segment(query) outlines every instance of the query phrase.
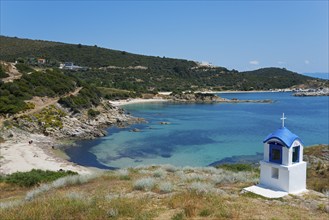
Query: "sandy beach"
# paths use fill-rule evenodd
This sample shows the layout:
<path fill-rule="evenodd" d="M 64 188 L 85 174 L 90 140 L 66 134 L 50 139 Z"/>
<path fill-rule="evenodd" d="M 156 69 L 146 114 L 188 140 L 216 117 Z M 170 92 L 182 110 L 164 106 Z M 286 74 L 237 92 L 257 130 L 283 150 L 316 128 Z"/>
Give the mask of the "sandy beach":
<path fill-rule="evenodd" d="M 10 174 L 19 171 L 23 172 L 32 170 L 33 169 L 37 169 L 57 171 L 61 170 L 69 170 L 77 172 L 80 174 L 87 174 L 92 172 L 92 170 L 88 168 L 77 165 L 56 156 L 52 151 L 51 144 L 52 144 L 51 139 L 45 136 L 33 134 L 29 139 L 9 140 L 4 143 L 0 143 L 0 174 Z M 29 140 L 33 140 L 33 143 L 29 144 Z"/>
<path fill-rule="evenodd" d="M 29 171 L 33 169 L 52 170 L 52 171 L 65 170 L 69 170 L 77 172 L 80 174 L 87 174 L 95 171 L 97 169 L 80 166 L 70 162 L 56 155 L 52 147 L 55 142 L 55 140 L 40 134 L 31 134 L 24 132 L 18 135 L 18 134 L 2 143 L 0 143 L 0 174 L 10 174 L 18 171 L 23 172 Z M 147 99 L 136 98 L 138 99 L 132 99 L 113 101 L 109 102 L 115 106 L 120 106 L 139 103 L 162 102 L 169 101 L 161 98 Z M 31 144 L 28 141 L 33 140 Z"/>
<path fill-rule="evenodd" d="M 109 103 L 115 106 L 121 106 L 131 104 L 145 103 L 160 102 L 166 102 L 170 100 L 161 98 L 143 99 L 141 98 L 138 98 L 134 99 L 121 100 L 113 101 L 109 101 Z"/>

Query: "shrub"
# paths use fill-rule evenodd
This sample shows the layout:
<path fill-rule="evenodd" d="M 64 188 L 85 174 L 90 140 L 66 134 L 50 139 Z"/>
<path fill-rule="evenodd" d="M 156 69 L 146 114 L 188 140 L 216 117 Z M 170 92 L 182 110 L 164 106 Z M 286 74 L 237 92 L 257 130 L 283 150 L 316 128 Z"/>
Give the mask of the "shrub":
<path fill-rule="evenodd" d="M 160 183 L 159 188 L 160 192 L 163 193 L 169 193 L 173 191 L 173 186 L 171 182 L 162 182 L 164 183 Z"/>
<path fill-rule="evenodd" d="M 210 192 L 214 191 L 213 185 L 212 185 L 208 183 L 200 182 L 192 182 L 188 188 L 189 190 L 198 194 L 203 194 L 210 193 Z"/>
<path fill-rule="evenodd" d="M 143 174 L 152 174 L 153 172 L 149 170 L 146 169 L 142 169 L 138 171 L 138 173 Z"/>
<path fill-rule="evenodd" d="M 82 184 L 87 182 L 91 180 L 92 179 L 96 178 L 99 175 L 95 174 L 90 174 L 92 175 L 81 175 L 69 176 L 58 179 L 52 183 L 52 186 L 55 188 L 57 188 L 71 185 Z"/>
<path fill-rule="evenodd" d="M 114 208 L 110 208 L 107 212 L 107 216 L 111 218 L 113 218 L 117 217 L 119 213 L 118 210 L 119 209 Z"/>
<path fill-rule="evenodd" d="M 84 195 L 82 193 L 76 192 L 68 192 L 70 193 L 66 194 L 66 197 L 73 200 L 80 200 L 84 199 Z"/>
<path fill-rule="evenodd" d="M 92 118 L 93 118 L 99 115 L 101 113 L 98 111 L 93 109 L 89 109 L 88 112 L 88 116 Z"/>
<path fill-rule="evenodd" d="M 177 167 L 174 166 L 169 164 L 164 165 L 162 167 L 168 172 L 173 172 L 173 173 L 177 171 Z"/>
<path fill-rule="evenodd" d="M 27 73 L 32 72 L 35 70 L 33 69 L 27 65 L 25 64 L 19 63 L 18 62 L 15 66 L 20 73 Z"/>
<path fill-rule="evenodd" d="M 50 184 L 45 184 L 35 189 L 30 191 L 26 194 L 25 199 L 26 201 L 30 201 L 34 199 L 37 196 L 54 188 L 58 188 L 67 186 L 72 185 L 85 183 L 99 176 L 97 175 L 99 174 L 91 174 L 89 175 L 78 175 L 62 177 L 62 178 L 56 180 Z"/>
<path fill-rule="evenodd" d="M 154 177 L 163 178 L 166 176 L 166 171 L 161 168 L 158 169 L 153 172 L 153 175 Z"/>
<path fill-rule="evenodd" d="M 254 169 L 254 167 L 250 164 L 223 164 L 216 167 L 223 169 L 224 170 L 226 170 L 234 172 L 249 171 L 253 171 Z"/>
<path fill-rule="evenodd" d="M 2 66 L 1 64 L 0 66 L 0 78 L 5 78 L 9 76 L 5 71 L 3 67 Z"/>
<path fill-rule="evenodd" d="M 47 170 L 45 171 L 38 169 L 34 169 L 28 172 L 16 172 L 5 177 L 5 182 L 15 184 L 24 187 L 31 187 L 33 186 L 41 183 L 53 181 L 59 178 L 70 175 L 74 175 L 78 174 L 76 172 L 68 171 L 51 171 Z"/>
<path fill-rule="evenodd" d="M 127 169 L 120 169 L 116 171 L 116 175 L 122 180 L 130 180 L 129 174 L 129 170 Z"/>
<path fill-rule="evenodd" d="M 206 217 L 210 215 L 211 215 L 211 211 L 208 209 L 203 209 L 199 214 L 199 216 Z"/>
<path fill-rule="evenodd" d="M 152 178 L 143 178 L 141 179 L 140 179 L 136 181 L 135 182 L 133 186 L 134 189 L 136 190 L 140 190 L 149 191 L 153 189 L 151 188 L 153 188 L 155 184 L 155 180 Z"/>
<path fill-rule="evenodd" d="M 179 213 L 178 213 L 171 218 L 171 220 L 181 220 L 185 219 L 184 216 L 185 215 L 181 212 Z"/>
<path fill-rule="evenodd" d="M 203 170 L 201 171 L 212 174 L 216 174 L 220 172 L 219 170 L 213 167 L 204 167 L 200 169 Z"/>
<path fill-rule="evenodd" d="M 51 185 L 45 184 L 33 190 L 28 192 L 25 197 L 26 202 L 27 201 L 31 201 L 40 194 L 48 191 L 52 188 Z"/>
<path fill-rule="evenodd" d="M 205 181 L 208 177 L 206 175 L 193 172 L 191 173 L 184 173 L 184 171 L 178 171 L 175 173 L 181 180 L 186 181 L 198 180 Z"/>
<path fill-rule="evenodd" d="M 22 203 L 23 205 L 23 201 L 19 200 L 13 200 L 15 201 L 10 201 L 0 202 L 0 209 L 5 209 L 10 208 L 21 205 Z"/>

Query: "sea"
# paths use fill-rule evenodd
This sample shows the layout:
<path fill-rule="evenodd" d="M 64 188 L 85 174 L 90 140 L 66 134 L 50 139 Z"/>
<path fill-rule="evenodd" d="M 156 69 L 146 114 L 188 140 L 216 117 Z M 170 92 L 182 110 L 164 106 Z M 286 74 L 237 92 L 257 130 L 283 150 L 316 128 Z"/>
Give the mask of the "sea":
<path fill-rule="evenodd" d="M 122 107 L 133 116 L 145 118 L 147 123 L 133 125 L 126 128 L 111 127 L 107 129 L 109 135 L 93 140 L 78 141 L 77 146 L 68 148 L 66 151 L 71 161 L 81 165 L 109 169 L 132 167 L 140 165 L 165 164 L 171 164 L 177 166 L 206 166 L 224 163 L 255 162 L 262 158 L 263 148 L 263 141 L 267 135 L 281 127 L 282 123 L 281 118 L 283 112 L 286 118 L 285 125 L 289 130 L 299 136 L 305 146 L 329 143 L 329 114 L 329 96 L 315 97 L 294 97 L 291 92 L 259 92 L 255 93 L 222 93 L 217 95 L 230 99 L 235 98 L 243 100 L 255 100 L 272 99 L 273 103 L 229 103 L 207 104 L 179 104 L 166 102 L 156 103 L 132 104 Z M 132 132 L 136 127 L 140 132 Z"/>

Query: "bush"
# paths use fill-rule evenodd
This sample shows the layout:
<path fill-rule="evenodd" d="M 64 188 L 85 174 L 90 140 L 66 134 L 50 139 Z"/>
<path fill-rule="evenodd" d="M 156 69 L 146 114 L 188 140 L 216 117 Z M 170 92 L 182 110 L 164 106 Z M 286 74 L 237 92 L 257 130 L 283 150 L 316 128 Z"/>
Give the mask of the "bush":
<path fill-rule="evenodd" d="M 189 190 L 196 193 L 197 194 L 204 194 L 209 193 L 213 191 L 214 191 L 213 185 L 209 184 L 210 183 L 198 182 L 192 182 L 190 186 L 189 185 Z"/>
<path fill-rule="evenodd" d="M 0 66 L 0 78 L 5 78 L 9 76 L 5 71 L 1 65 Z"/>
<path fill-rule="evenodd" d="M 89 109 L 88 112 L 88 116 L 92 118 L 93 118 L 99 115 L 101 113 L 98 111 L 93 109 Z"/>
<path fill-rule="evenodd" d="M 152 178 L 143 178 L 138 180 L 134 183 L 133 188 L 136 190 L 148 191 L 152 190 L 155 184 L 155 180 Z"/>
<path fill-rule="evenodd" d="M 22 187 L 31 187 L 33 186 L 41 183 L 53 181 L 59 178 L 70 175 L 74 175 L 78 174 L 76 172 L 68 171 L 56 171 L 58 172 L 53 171 L 49 171 L 49 170 L 45 171 L 38 169 L 34 169 L 28 172 L 16 172 L 5 177 L 4 180 L 5 182 L 14 184 L 18 185 Z"/>
<path fill-rule="evenodd" d="M 166 171 L 161 168 L 158 169 L 153 172 L 153 176 L 159 178 L 164 178 L 166 175 L 167 174 Z"/>
<path fill-rule="evenodd" d="M 166 164 L 162 166 L 167 172 L 172 172 L 173 173 L 177 171 L 177 167 L 174 166 L 169 164 Z"/>
<path fill-rule="evenodd" d="M 129 170 L 127 169 L 120 169 L 116 171 L 116 175 L 122 180 L 130 180 L 129 174 Z"/>
<path fill-rule="evenodd" d="M 207 216 L 211 215 L 211 211 L 209 209 L 206 209 L 202 210 L 199 214 L 199 216 L 203 217 L 207 217 Z"/>
<path fill-rule="evenodd" d="M 250 164 L 223 164 L 218 166 L 217 167 L 217 168 L 221 168 L 221 169 L 235 172 L 246 171 L 253 171 L 254 169 L 254 167 Z"/>
<path fill-rule="evenodd" d="M 169 193 L 173 191 L 173 187 L 172 183 L 168 182 L 164 182 L 159 185 L 159 189 L 161 193 Z"/>
<path fill-rule="evenodd" d="M 58 179 L 49 184 L 44 184 L 37 188 L 30 191 L 26 194 L 25 200 L 27 201 L 31 201 L 40 194 L 44 193 L 54 188 L 59 188 L 72 185 L 81 184 L 85 183 L 99 176 L 97 175 L 99 174 L 94 174 L 90 175 L 82 175 L 66 176 Z"/>
<path fill-rule="evenodd" d="M 230 171 L 225 171 L 225 172 L 221 174 L 213 175 L 211 178 L 212 182 L 217 185 L 218 184 L 223 184 L 241 182 L 257 182 L 258 178 L 255 177 L 254 173 L 248 172 L 239 172 L 235 173 Z"/>
<path fill-rule="evenodd" d="M 15 66 L 20 73 L 27 73 L 32 72 L 35 70 L 25 64 L 19 63 L 18 62 Z"/>

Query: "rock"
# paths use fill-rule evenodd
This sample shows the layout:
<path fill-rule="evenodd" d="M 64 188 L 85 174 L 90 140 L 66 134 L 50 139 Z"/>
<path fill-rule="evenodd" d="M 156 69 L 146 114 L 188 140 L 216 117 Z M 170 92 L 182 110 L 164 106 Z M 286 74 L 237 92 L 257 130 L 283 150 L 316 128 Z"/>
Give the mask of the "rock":
<path fill-rule="evenodd" d="M 98 137 L 105 136 L 107 133 L 105 129 L 109 126 L 116 125 L 119 127 L 125 127 L 128 125 L 138 123 L 145 123 L 146 121 L 140 118 L 136 118 L 130 115 L 125 114 L 124 110 L 117 107 L 112 107 L 108 104 L 104 104 L 105 102 L 104 100 L 103 103 L 97 107 L 97 108 L 100 113 L 96 118 L 92 119 L 87 116 L 87 111 L 77 114 L 75 114 L 64 108 L 58 104 L 54 108 L 62 111 L 67 114 L 59 119 L 60 125 L 57 127 L 52 126 L 48 127 L 43 123 L 39 123 L 38 119 L 32 115 L 23 117 L 16 118 L 13 122 L 20 128 L 30 133 L 38 133 L 46 135 L 52 137 L 61 139 L 62 138 L 85 139 L 92 139 Z M 138 132 L 136 129 L 134 132 Z"/>
<path fill-rule="evenodd" d="M 130 132 L 140 132 L 141 130 L 137 128 L 133 128 L 135 129 L 130 130 Z"/>
<path fill-rule="evenodd" d="M 270 103 L 273 101 L 271 100 L 239 100 L 235 98 L 231 99 L 222 98 L 214 94 L 206 93 L 184 93 L 180 94 L 176 94 L 170 97 L 174 102 L 193 103 L 242 103 L 246 102 L 255 103 Z"/>
<path fill-rule="evenodd" d="M 297 91 L 297 92 L 292 95 L 294 96 L 300 97 L 313 96 L 329 96 L 329 88 L 322 88 L 318 89 L 312 89 Z"/>
<path fill-rule="evenodd" d="M 168 125 L 172 123 L 169 122 L 160 122 L 161 125 Z"/>

